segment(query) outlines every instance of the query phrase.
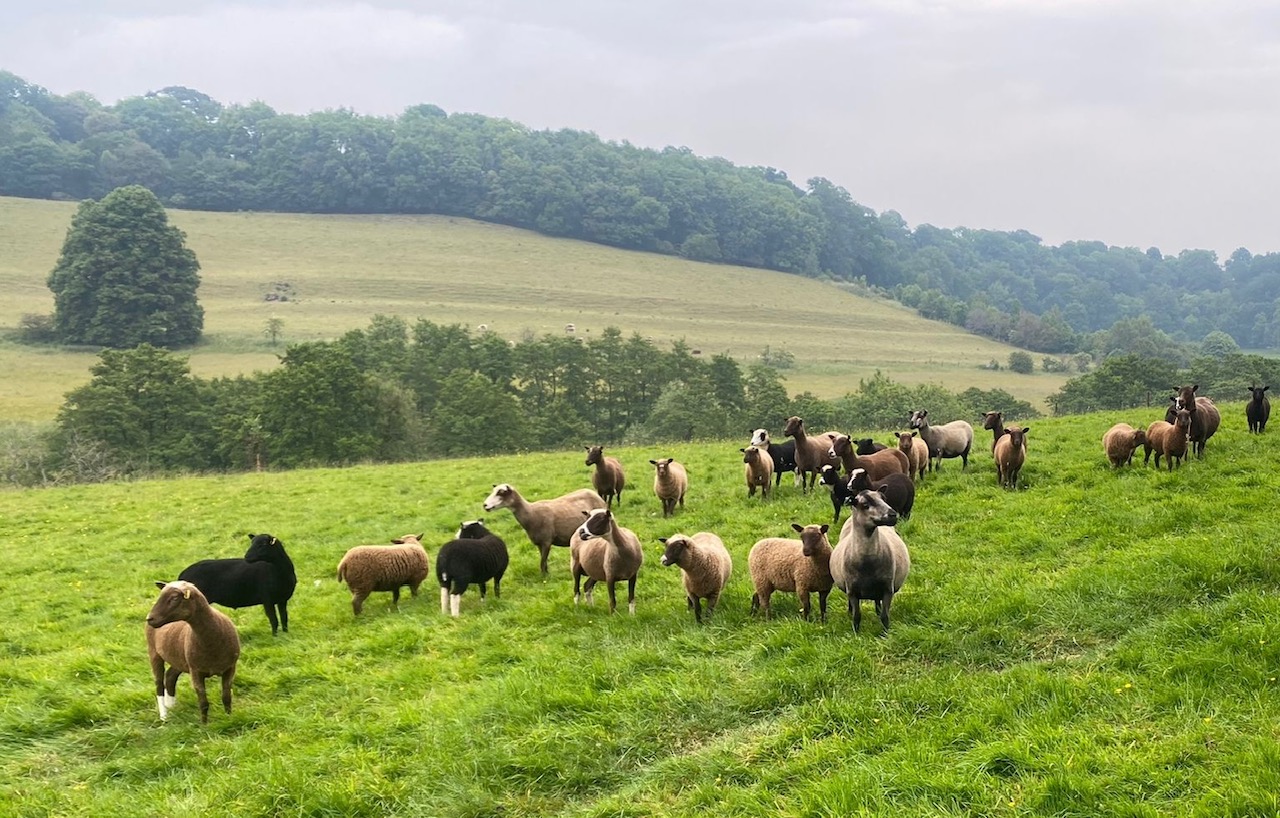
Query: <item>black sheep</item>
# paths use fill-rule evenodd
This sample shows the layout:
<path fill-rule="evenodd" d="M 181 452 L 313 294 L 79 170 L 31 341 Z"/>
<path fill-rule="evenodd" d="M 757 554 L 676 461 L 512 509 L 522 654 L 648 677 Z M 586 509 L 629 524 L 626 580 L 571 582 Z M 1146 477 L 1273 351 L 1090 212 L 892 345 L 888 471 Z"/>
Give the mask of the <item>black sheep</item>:
<path fill-rule="evenodd" d="M 482 521 L 463 522 L 455 538 L 441 546 L 436 559 L 436 571 L 441 590 L 441 611 L 459 617 L 461 597 L 470 584 L 479 584 L 481 600 L 485 599 L 488 580 L 493 579 L 495 597 L 500 597 L 500 583 L 510 561 L 506 543 L 499 537 L 489 532 Z"/>
<path fill-rule="evenodd" d="M 856 454 L 861 456 L 866 455 L 873 454 L 878 451 L 881 451 L 889 447 L 884 444 L 876 442 L 871 438 L 863 438 L 855 441 L 856 447 Z"/>
<path fill-rule="evenodd" d="M 853 500 L 861 490 L 871 490 L 879 492 L 884 498 L 886 503 L 904 520 L 909 519 L 914 505 L 915 489 L 914 482 L 906 474 L 892 473 L 882 478 L 876 486 L 872 486 L 864 469 L 855 469 L 850 476 L 847 488 L 849 493 L 846 505 L 852 504 Z"/>
<path fill-rule="evenodd" d="M 1246 407 L 1246 416 L 1250 433 L 1264 433 L 1269 418 L 1270 408 L 1269 401 L 1265 393 L 1269 388 L 1268 384 L 1260 388 L 1251 385 L 1248 389 L 1252 396 Z"/>
<path fill-rule="evenodd" d="M 823 467 L 820 479 L 821 484 L 829 487 L 831 491 L 831 499 L 834 511 L 833 526 L 838 524 L 843 508 L 857 492 L 850 488 L 847 481 L 842 479 L 838 470 L 829 464 Z M 865 474 L 863 470 L 858 471 Z"/>
<path fill-rule="evenodd" d="M 192 564 L 182 571 L 178 578 L 197 586 L 209 602 L 232 608 L 241 608 L 262 605 L 275 636 L 279 627 L 288 632 L 287 604 L 295 589 L 297 582 L 295 570 L 282 542 L 269 534 L 249 534 L 250 546 L 243 558 L 202 560 Z"/>

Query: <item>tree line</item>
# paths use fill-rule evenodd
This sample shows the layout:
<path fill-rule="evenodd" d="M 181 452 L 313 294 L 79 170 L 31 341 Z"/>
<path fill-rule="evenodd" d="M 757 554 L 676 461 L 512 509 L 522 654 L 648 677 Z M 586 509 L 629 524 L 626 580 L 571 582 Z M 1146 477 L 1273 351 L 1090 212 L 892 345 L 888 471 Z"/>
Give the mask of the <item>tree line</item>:
<path fill-rule="evenodd" d="M 393 117 L 362 116 L 344 108 L 301 115 L 280 114 L 263 102 L 226 106 L 196 90 L 173 86 L 106 106 L 84 92 L 60 96 L 0 70 L 0 195 L 77 200 L 101 197 L 122 185 L 143 185 L 171 207 L 221 211 L 262 210 L 294 212 L 445 214 L 480 219 L 614 246 L 820 277 L 886 293 L 926 315 L 1038 352 L 1108 354 L 1097 334 L 1144 315 L 1177 342 L 1195 342 L 1214 331 L 1228 332 L 1243 347 L 1280 346 L 1280 254 L 1254 255 L 1241 247 L 1222 264 L 1212 250 L 1185 250 L 1173 255 L 1082 240 L 1049 247 L 1030 232 L 915 226 L 893 211 L 877 213 L 855 201 L 848 191 L 819 176 L 797 186 L 781 171 L 766 167 L 739 167 L 723 159 L 699 157 L 687 148 L 644 149 L 573 130 L 537 131 L 508 120 L 472 114 L 450 114 L 431 104 L 416 105 Z"/>

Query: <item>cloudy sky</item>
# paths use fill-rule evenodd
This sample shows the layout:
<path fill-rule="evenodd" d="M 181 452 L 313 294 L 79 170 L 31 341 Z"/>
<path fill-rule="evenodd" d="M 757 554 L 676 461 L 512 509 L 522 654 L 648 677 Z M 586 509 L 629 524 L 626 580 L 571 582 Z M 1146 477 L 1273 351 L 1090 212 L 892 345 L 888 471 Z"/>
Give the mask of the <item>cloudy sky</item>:
<path fill-rule="evenodd" d="M 60 95 L 81 89 L 108 103 L 173 84 L 196 88 L 225 103 L 262 101 L 291 114 L 344 106 L 360 113 L 393 115 L 418 102 L 516 120 L 536 128 L 575 128 L 644 146 L 677 145 L 742 164 L 775 166 L 799 183 L 824 175 L 875 211 L 896 210 L 911 224 L 1029 230 L 1052 244 L 1083 238 L 1174 253 L 1184 248 L 1280 252 L 1280 5 L 1270 0 L 787 0 L 646 0 L 334 0 L 8 0 L 0 11 L 0 67 Z"/>

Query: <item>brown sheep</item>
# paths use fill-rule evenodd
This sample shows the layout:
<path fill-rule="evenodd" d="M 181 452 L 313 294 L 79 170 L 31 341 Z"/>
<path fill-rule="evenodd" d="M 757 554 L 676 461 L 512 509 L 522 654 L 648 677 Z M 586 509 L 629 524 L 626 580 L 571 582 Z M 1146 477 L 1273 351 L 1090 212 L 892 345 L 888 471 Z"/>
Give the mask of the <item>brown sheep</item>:
<path fill-rule="evenodd" d="M 839 459 L 830 453 L 831 440 L 826 434 L 815 437 L 808 435 L 801 417 L 793 416 L 787 419 L 784 434 L 795 439 L 795 451 L 796 473 L 801 482 L 802 493 L 812 489 L 821 473 L 822 466 L 828 464 L 839 467 Z"/>
<path fill-rule="evenodd" d="M 983 413 L 983 428 L 993 432 L 993 437 L 991 446 L 993 453 L 997 442 L 1001 436 L 1005 434 L 1005 427 L 1003 423 L 1003 413 L 998 411 Z"/>
<path fill-rule="evenodd" d="M 1020 471 L 1026 459 L 1026 435 L 1030 427 L 1021 428 L 1016 426 L 1011 426 L 1006 429 L 1004 434 L 997 439 L 994 450 L 998 482 L 1003 487 L 1016 490 Z"/>
<path fill-rule="evenodd" d="M 748 497 L 754 496 L 758 486 L 761 491 L 762 500 L 768 498 L 774 472 L 774 462 L 767 449 L 752 446 L 738 450 L 743 454 L 744 471 L 748 492 Z"/>
<path fill-rule="evenodd" d="M 856 469 L 864 469 L 872 483 L 877 483 L 889 474 L 898 473 L 910 475 L 910 462 L 907 455 L 899 448 L 886 449 L 867 455 L 857 454 L 854 444 L 848 435 L 838 434 L 831 441 L 829 455 L 836 457 L 843 466 L 846 474 L 850 474 Z"/>
<path fill-rule="evenodd" d="M 688 482 L 686 469 L 682 464 L 669 458 L 648 461 L 655 467 L 654 491 L 663 506 L 663 518 L 670 517 L 674 513 L 677 502 L 682 510 Z"/>
<path fill-rule="evenodd" d="M 707 617 L 711 616 L 732 573 L 732 558 L 719 537 L 713 533 L 703 531 L 690 536 L 675 534 L 668 538 L 658 538 L 665 548 L 660 563 L 665 566 L 675 565 L 680 568 L 688 606 L 694 611 L 695 619 L 699 624 L 703 621 L 702 600 L 707 600 Z"/>
<path fill-rule="evenodd" d="M 1172 417 L 1178 409 L 1186 408 L 1190 413 L 1191 425 L 1189 435 L 1192 450 L 1198 458 L 1202 458 L 1206 442 L 1217 430 L 1221 421 L 1220 412 L 1210 398 L 1195 395 L 1198 385 L 1181 387 L 1172 401 L 1172 405 L 1166 412 L 1166 422 L 1175 422 Z"/>
<path fill-rule="evenodd" d="M 820 620 L 826 622 L 827 599 L 833 583 L 830 567 L 832 549 L 826 535 L 830 527 L 824 524 L 803 526 L 793 523 L 791 528 L 800 534 L 800 539 L 767 538 L 757 541 L 749 553 L 748 564 L 754 588 L 751 605 L 753 614 L 763 607 L 765 618 L 771 616 L 771 596 L 774 591 L 797 592 L 804 618 L 810 618 L 810 592 L 817 592 L 819 597 Z"/>
<path fill-rule="evenodd" d="M 603 446 L 586 446 L 587 456 L 584 465 L 589 466 L 595 465 L 596 469 L 592 474 L 592 482 L 596 492 L 606 501 L 606 507 L 611 508 L 615 497 L 621 505 L 621 496 L 626 484 L 625 474 L 620 461 L 616 458 L 603 455 Z"/>
<path fill-rule="evenodd" d="M 575 533 L 570 548 L 571 566 L 575 587 L 574 602 L 578 604 L 581 595 L 585 594 L 585 604 L 593 604 L 592 591 L 597 582 L 605 582 L 608 591 L 610 615 L 616 611 L 616 583 L 625 580 L 628 584 L 628 612 L 634 616 L 636 610 L 635 593 L 638 572 L 642 565 L 644 556 L 639 540 L 633 531 L 619 525 L 608 508 L 581 512 L 586 518 Z M 588 577 L 585 586 L 582 582 L 583 576 Z"/>
<path fill-rule="evenodd" d="M 1151 423 L 1146 432 L 1146 442 L 1144 446 L 1144 466 L 1149 462 L 1151 454 L 1155 452 L 1155 467 L 1159 467 L 1160 459 L 1162 455 L 1166 458 L 1166 468 L 1170 471 L 1174 468 L 1176 460 L 1179 467 L 1188 454 L 1190 432 L 1192 423 L 1189 410 L 1184 408 L 1175 410 L 1175 422 L 1171 423 L 1162 420 Z"/>
<path fill-rule="evenodd" d="M 1146 444 L 1146 431 L 1141 429 L 1135 429 L 1127 423 L 1116 423 L 1103 435 L 1103 450 L 1114 468 L 1119 468 L 1124 465 L 1131 465 L 1133 456 L 1137 448 Z"/>
<path fill-rule="evenodd" d="M 360 615 L 365 600 L 373 592 L 391 591 L 393 608 L 398 608 L 401 586 L 408 586 L 412 596 L 417 596 L 421 584 L 430 573 L 429 560 L 420 539 L 426 534 L 404 536 L 392 540 L 390 545 L 360 545 L 348 550 L 338 565 L 336 578 L 340 582 L 346 582 L 352 595 L 353 614 Z"/>
<path fill-rule="evenodd" d="M 161 592 L 147 616 L 145 628 L 149 659 L 155 684 L 157 703 L 160 719 L 166 721 L 168 710 L 175 704 L 177 679 L 184 672 L 189 673 L 198 699 L 201 722 L 208 723 L 209 704 L 205 680 L 210 676 L 221 676 L 221 699 L 226 713 L 231 713 L 232 685 L 240 652 L 239 634 L 230 618 L 213 608 L 195 584 L 180 580 L 169 583 L 155 582 Z"/>
<path fill-rule="evenodd" d="M 923 441 L 918 439 L 918 431 L 914 430 L 910 432 L 894 432 L 898 440 L 898 449 L 907 456 L 909 466 L 908 471 L 908 476 L 920 482 L 924 481 L 929 461 L 928 447 Z"/>

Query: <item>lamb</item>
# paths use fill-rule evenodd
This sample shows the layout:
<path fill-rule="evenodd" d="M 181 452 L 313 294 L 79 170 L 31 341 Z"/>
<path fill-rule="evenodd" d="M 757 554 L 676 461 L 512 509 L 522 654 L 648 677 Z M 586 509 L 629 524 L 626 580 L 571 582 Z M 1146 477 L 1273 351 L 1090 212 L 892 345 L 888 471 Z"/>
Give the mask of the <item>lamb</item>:
<path fill-rule="evenodd" d="M 963 420 L 956 420 L 939 427 L 932 427 L 927 420 L 928 410 L 918 410 L 913 412 L 910 421 L 910 427 L 919 430 L 920 436 L 927 444 L 930 458 L 930 471 L 940 470 L 942 459 L 947 458 L 961 457 L 963 462 L 962 469 L 967 469 L 967 459 L 972 446 L 974 433 L 971 424 Z"/>
<path fill-rule="evenodd" d="M 1103 449 L 1113 467 L 1117 469 L 1126 464 L 1131 465 L 1134 453 L 1139 446 L 1143 446 L 1146 442 L 1146 431 L 1141 429 L 1135 429 L 1127 423 L 1120 422 L 1112 426 L 1103 436 Z"/>
<path fill-rule="evenodd" d="M 1010 426 L 995 442 L 994 453 L 998 482 L 1003 488 L 1016 489 L 1020 471 L 1026 460 L 1026 434 L 1031 427 Z"/>
<path fill-rule="evenodd" d="M 699 532 L 691 536 L 677 534 L 659 540 L 665 547 L 660 563 L 665 566 L 676 565 L 680 567 L 688 605 L 694 612 L 696 622 L 703 622 L 702 599 L 707 601 L 707 618 L 711 616 L 732 572 L 732 560 L 720 537 L 710 532 Z"/>
<path fill-rule="evenodd" d="M 281 541 L 269 534 L 248 534 L 250 545 L 243 558 L 201 560 L 185 568 L 177 579 L 190 582 L 198 587 L 208 602 L 225 606 L 234 609 L 262 605 L 275 636 L 280 628 L 289 632 L 287 604 L 295 591 L 297 580 L 295 569 Z"/>
<path fill-rule="evenodd" d="M 754 496 L 756 489 L 760 488 L 762 500 L 767 499 L 774 472 L 774 463 L 767 449 L 752 446 L 738 450 L 743 454 L 745 480 L 748 488 L 748 497 Z"/>
<path fill-rule="evenodd" d="M 654 492 L 662 504 L 664 518 L 673 515 L 677 502 L 682 510 L 688 483 L 686 469 L 682 464 L 670 458 L 649 461 L 655 468 Z"/>
<path fill-rule="evenodd" d="M 792 416 L 787 421 L 784 431 L 785 435 L 795 438 L 795 454 L 796 470 L 803 493 L 809 491 L 814 485 L 823 465 L 828 464 L 839 466 L 839 460 L 834 454 L 830 454 L 831 440 L 825 435 L 814 437 L 807 436 L 802 417 Z"/>
<path fill-rule="evenodd" d="M 213 608 L 195 584 L 179 580 L 168 583 L 156 581 L 160 594 L 146 617 L 145 629 L 149 660 L 155 685 L 157 704 L 160 719 L 165 722 L 169 710 L 176 704 L 176 682 L 181 673 L 189 673 L 197 695 L 202 723 L 208 724 L 209 703 L 206 689 L 206 679 L 211 676 L 221 676 L 221 697 L 225 712 L 231 714 L 232 686 L 240 652 L 240 640 L 234 624 L 229 617 Z"/>
<path fill-rule="evenodd" d="M 412 596 L 417 596 L 419 587 L 429 574 L 428 557 L 420 541 L 424 535 L 408 535 L 392 540 L 390 545 L 360 545 L 348 550 L 336 568 L 338 582 L 346 581 L 352 595 L 352 606 L 355 616 L 361 613 L 364 600 L 374 591 L 391 591 L 394 608 L 398 609 L 401 586 L 408 585 Z"/>
<path fill-rule="evenodd" d="M 504 541 L 485 527 L 482 521 L 476 520 L 462 523 L 454 539 L 444 544 L 439 550 L 436 560 L 436 574 L 441 593 L 441 611 L 459 617 L 461 597 L 471 584 L 478 584 L 482 604 L 486 598 L 486 585 L 489 580 L 493 581 L 495 597 L 500 597 L 500 583 L 509 563 L 508 549 Z"/>
<path fill-rule="evenodd" d="M 914 430 L 910 432 L 894 432 L 898 440 L 898 447 L 907 457 L 909 465 L 908 476 L 923 483 L 929 460 L 929 453 L 927 444 L 917 439 L 918 431 Z"/>
<path fill-rule="evenodd" d="M 621 496 L 626 484 L 625 474 L 620 461 L 616 458 L 603 454 L 603 446 L 588 446 L 584 447 L 588 453 L 585 462 L 586 466 L 596 465 L 596 469 L 592 474 L 592 482 L 596 491 L 605 501 L 607 507 L 611 508 L 615 498 L 621 504 Z"/>
<path fill-rule="evenodd" d="M 528 503 L 510 483 L 496 484 L 482 506 L 488 513 L 500 508 L 510 508 L 517 521 L 523 527 L 531 542 L 539 549 L 541 574 L 545 577 L 548 573 L 548 558 L 552 546 L 568 547 L 582 520 L 582 512 L 608 507 L 603 498 L 592 489 L 582 489 L 551 499 Z"/>
<path fill-rule="evenodd" d="M 867 455 L 858 455 L 848 435 L 836 434 L 832 439 L 828 454 L 842 462 L 846 475 L 859 468 L 866 470 L 870 479 L 874 482 L 879 481 L 889 474 L 896 473 L 908 474 L 910 470 L 910 463 L 907 455 L 898 448 L 884 450 Z"/>
<path fill-rule="evenodd" d="M 894 527 L 899 517 L 878 492 L 863 490 L 856 495 L 851 505 L 851 515 L 842 528 L 837 545 L 829 561 L 834 584 L 846 593 L 854 633 L 860 632 L 862 599 L 872 599 L 883 627 L 881 635 L 886 635 L 890 625 L 890 609 L 894 595 L 901 590 L 910 570 L 910 557 L 906 545 Z"/>
<path fill-rule="evenodd" d="M 1187 408 L 1191 417 L 1190 442 L 1193 450 L 1198 458 L 1202 458 L 1206 442 L 1216 431 L 1220 424 L 1221 418 L 1219 410 L 1210 398 L 1195 395 L 1198 385 L 1180 387 L 1171 406 L 1167 411 L 1165 420 L 1172 423 L 1177 409 Z"/>
<path fill-rule="evenodd" d="M 1265 427 L 1269 418 L 1270 409 L 1269 400 L 1265 394 L 1270 385 L 1265 385 L 1260 388 L 1252 385 L 1247 389 L 1251 394 L 1251 399 L 1246 405 L 1246 417 L 1250 433 L 1261 434 L 1265 432 Z"/>
<path fill-rule="evenodd" d="M 889 474 L 874 486 L 867 477 L 865 470 L 857 469 L 848 478 L 845 505 L 851 505 L 858 492 L 871 490 L 879 492 L 892 509 L 897 512 L 902 521 L 910 519 L 913 509 L 915 494 L 915 486 L 908 476 L 898 473 Z"/>
<path fill-rule="evenodd" d="M 998 411 L 992 411 L 983 413 L 983 428 L 993 432 L 993 437 L 991 447 L 993 452 L 1001 436 L 1005 434 L 1005 428 L 1003 422 L 1003 413 Z"/>
<path fill-rule="evenodd" d="M 808 621 L 811 611 L 810 594 L 815 591 L 818 595 L 821 622 L 826 622 L 827 600 L 833 582 L 829 566 L 832 550 L 826 535 L 829 528 L 827 524 L 802 526 L 794 522 L 791 527 L 800 535 L 800 539 L 766 538 L 756 542 L 749 553 L 748 564 L 754 588 L 750 610 L 755 614 L 762 606 L 766 618 L 771 617 L 771 596 L 774 591 L 795 592 L 798 596 L 803 617 Z"/>
<path fill-rule="evenodd" d="M 768 433 L 766 429 L 761 428 L 754 431 L 749 445 L 767 450 L 773 462 L 774 480 L 775 489 L 780 483 L 781 477 L 784 472 L 792 472 L 796 486 L 800 484 L 800 475 L 796 472 L 795 455 L 795 440 L 787 440 L 781 443 L 774 443 L 770 441 Z"/>
<path fill-rule="evenodd" d="M 1155 452 L 1155 467 L 1159 467 L 1161 455 L 1165 456 L 1167 470 L 1172 471 L 1176 463 L 1180 467 L 1181 461 L 1187 457 L 1192 425 L 1190 411 L 1184 408 L 1175 410 L 1175 420 L 1172 424 L 1166 421 L 1160 420 L 1151 423 L 1146 432 L 1146 442 L 1144 446 L 1144 466 L 1149 462 L 1151 454 Z"/>
<path fill-rule="evenodd" d="M 592 590 L 597 582 L 605 582 L 608 589 L 611 615 L 616 609 L 616 583 L 625 580 L 628 584 L 628 608 L 630 614 L 635 615 L 635 590 L 638 572 L 643 563 L 643 553 L 639 540 L 632 530 L 619 526 L 608 508 L 581 512 L 587 518 L 576 531 L 570 546 L 571 566 L 575 587 L 574 602 L 578 605 L 580 593 L 585 593 L 586 604 L 592 604 Z M 588 577 L 584 587 L 581 581 L 583 576 Z"/>

